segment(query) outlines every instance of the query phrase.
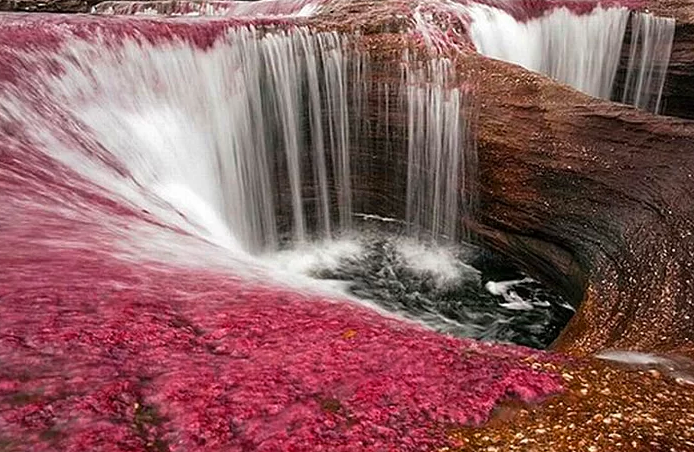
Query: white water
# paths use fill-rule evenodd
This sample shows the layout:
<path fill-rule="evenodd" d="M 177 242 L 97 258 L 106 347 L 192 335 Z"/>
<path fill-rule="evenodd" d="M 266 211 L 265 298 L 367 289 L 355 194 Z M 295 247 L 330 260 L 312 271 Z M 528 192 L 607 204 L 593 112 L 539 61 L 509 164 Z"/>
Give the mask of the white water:
<path fill-rule="evenodd" d="M 513 287 L 519 284 L 534 281 L 528 277 L 523 279 L 499 282 L 490 281 L 485 284 L 485 289 L 493 295 L 502 296 L 505 302 L 500 304 L 504 308 L 512 310 L 528 310 L 533 309 L 533 304 L 529 301 L 522 298 L 513 290 Z"/>
<path fill-rule="evenodd" d="M 474 173 L 476 162 L 475 144 L 471 139 L 469 113 L 473 108 L 465 103 L 470 101 L 470 97 L 462 88 L 446 89 L 452 69 L 448 60 L 435 60 L 418 69 L 415 61 L 406 61 L 406 73 L 408 116 L 408 163 L 406 205 L 406 219 L 411 231 L 425 231 L 436 237 L 442 236 L 454 241 L 460 237 L 462 213 L 471 210 L 470 199 L 461 194 L 461 188 L 469 185 L 465 178 Z"/>
<path fill-rule="evenodd" d="M 124 164 L 136 184 L 157 195 L 205 232 L 215 243 L 230 244 L 234 241 L 248 251 L 276 248 L 278 243 L 278 212 L 281 204 L 291 218 L 294 241 L 306 240 L 307 224 L 302 188 L 306 182 L 317 189 L 319 227 L 330 234 L 330 218 L 328 174 L 338 192 L 339 204 L 350 210 L 349 165 L 343 164 L 348 158 L 347 97 L 345 77 L 347 61 L 342 40 L 337 34 L 329 33 L 314 36 L 306 31 L 272 34 L 259 38 L 253 30 L 242 28 L 230 32 L 227 41 L 206 52 L 178 44 L 156 47 L 129 42 L 112 54 L 107 53 L 87 66 L 86 49 L 73 50 L 76 63 L 65 63 L 66 73 L 53 84 L 58 100 L 71 108 L 74 115 L 92 129 L 97 140 L 120 162 Z M 332 156 L 332 165 L 325 163 L 328 149 Z M 80 99 L 87 89 L 89 93 L 86 99 Z"/>
<path fill-rule="evenodd" d="M 639 367 L 653 368 L 661 370 L 675 378 L 683 381 L 689 384 L 694 384 L 694 362 L 682 356 L 671 356 L 667 357 L 654 354 L 636 351 L 624 350 L 607 350 L 596 355 L 597 358 L 601 359 Z"/>
<path fill-rule="evenodd" d="M 318 271 L 325 270 L 334 270 L 339 266 L 342 260 L 359 255 L 363 252 L 363 247 L 361 242 L 352 238 L 347 237 L 303 244 L 289 249 L 276 252 L 265 257 L 273 266 L 287 270 L 304 274 L 309 276 Z"/>
<path fill-rule="evenodd" d="M 622 102 L 634 105 L 642 109 L 658 112 L 660 110 L 662 93 L 673 44 L 675 29 L 675 19 L 656 17 L 650 14 L 639 13 L 632 16 L 632 32 L 625 89 L 622 98 Z"/>
<path fill-rule="evenodd" d="M 499 282 L 488 281 L 483 285 L 483 273 L 465 262 L 476 262 L 488 270 L 488 261 L 478 259 L 477 250 L 464 244 L 425 243 L 413 237 L 401 236 L 368 227 L 358 233 L 353 233 L 331 241 L 310 243 L 268 255 L 266 259 L 277 268 L 292 270 L 301 274 L 319 279 L 328 286 L 340 289 L 356 297 L 364 304 L 389 311 L 403 318 L 410 318 L 439 331 L 462 336 L 499 341 L 515 341 L 536 347 L 546 345 L 547 333 L 569 314 L 561 299 L 528 277 Z"/>
<path fill-rule="evenodd" d="M 463 194 L 466 152 L 474 151 L 471 126 L 466 120 L 467 94 L 448 79 L 449 67 L 441 60 L 422 67 L 403 63 L 402 105 L 389 100 L 387 92 L 367 102 L 368 57 L 352 51 L 346 39 L 335 33 L 314 34 L 306 29 L 261 33 L 249 27 L 235 28 L 206 51 L 179 41 L 154 45 L 128 38 L 119 46 L 102 46 L 73 37 L 63 51 L 47 56 L 62 66 L 60 74 L 38 74 L 37 86 L 46 91 L 40 103 L 57 107 L 84 138 L 78 143 L 60 127 L 46 121 L 47 114 L 25 110 L 24 93 L 9 93 L 5 105 L 15 105 L 15 116 L 28 122 L 49 154 L 128 205 L 147 212 L 160 221 L 234 252 L 255 254 L 278 249 L 282 234 L 289 234 L 296 245 L 314 238 L 328 239 L 352 228 L 354 181 L 367 181 L 380 175 L 352 156 L 354 146 L 369 146 L 365 111 L 385 103 L 384 116 L 376 118 L 387 125 L 392 114 L 408 113 L 408 139 L 397 142 L 399 156 L 409 155 L 410 163 L 398 177 L 408 180 L 407 200 L 398 200 L 415 230 L 455 239 L 460 229 L 457 219 L 466 211 Z M 28 53 L 27 62 L 37 57 Z"/>
<path fill-rule="evenodd" d="M 396 242 L 395 250 L 401 258 L 404 266 L 417 275 L 421 277 L 427 276 L 432 278 L 436 288 L 440 289 L 460 283 L 462 279 L 479 281 L 479 272 L 471 266 L 464 264 L 456 254 L 459 250 L 442 246 L 428 246 L 419 241 L 411 239 L 401 239 Z"/>
<path fill-rule="evenodd" d="M 470 35 L 478 51 L 483 54 L 498 59 L 515 63 L 528 69 L 545 74 L 592 96 L 609 99 L 613 96 L 613 87 L 622 52 L 624 36 L 631 13 L 627 8 L 595 8 L 590 14 L 576 15 L 565 7 L 552 9 L 540 17 L 523 22 L 516 21 L 510 14 L 500 9 L 483 5 L 472 5 L 464 8 L 471 19 Z M 657 113 L 666 71 L 669 61 L 674 30 L 674 20 L 661 18 L 639 13 L 631 15 L 632 37 L 629 52 L 631 57 L 628 65 L 626 88 L 621 101 Z"/>
<path fill-rule="evenodd" d="M 591 14 L 577 16 L 566 8 L 557 8 L 539 18 L 519 23 L 508 12 L 495 8 L 476 4 L 468 9 L 472 20 L 471 37 L 478 51 L 487 56 L 516 63 L 530 70 L 542 73 L 596 97 L 609 98 L 618 64 L 629 12 L 626 8 L 595 9 Z"/>
<path fill-rule="evenodd" d="M 63 214 L 87 219 L 109 233 L 100 238 L 117 257 L 138 264 L 157 262 L 226 271 L 231 276 L 287 285 L 294 289 L 353 296 L 377 310 L 394 312 L 441 330 L 488 338 L 502 337 L 509 319 L 495 320 L 490 330 L 485 329 L 494 315 L 446 295 L 445 303 L 462 316 L 460 322 L 441 313 L 427 292 L 441 293 L 458 290 L 463 282 L 479 287 L 480 275 L 454 247 L 419 242 L 413 236 L 420 232 L 456 239 L 471 196 L 462 189 L 468 186 L 467 170 L 475 164 L 469 92 L 453 78 L 450 63 L 443 61 L 421 63 L 404 55 L 399 83 L 392 91 L 387 84 L 373 94 L 368 57 L 354 54 L 344 38 L 336 34 L 311 34 L 306 28 L 266 35 L 247 27 L 234 30 L 206 51 L 179 40 L 157 44 L 125 38 L 124 43 L 110 46 L 66 36 L 67 45 L 58 51 L 26 51 L 23 64 L 38 62 L 43 71 L 29 73 L 31 90 L 10 85 L 0 93 L 3 125 L 22 119 L 22 135 L 8 135 L 8 140 L 29 140 L 36 153 L 46 153 L 83 177 L 68 177 L 75 192 L 104 193 L 118 204 L 146 213 L 142 219 L 125 214 L 104 216 L 96 202 L 70 206 Z M 381 238 L 366 243 L 343 239 L 353 216 L 390 223 L 403 221 L 367 213 L 354 214 L 352 190 L 366 179 L 378 177 L 373 167 L 353 157 L 353 150 L 371 144 L 372 131 L 394 128 L 400 133 L 386 134 L 386 148 L 400 164 L 394 173 L 401 180 L 400 212 L 407 212 L 412 237 L 388 236 L 382 250 L 373 253 Z M 350 280 L 314 281 L 312 272 L 344 272 L 343 265 L 368 281 L 360 294 L 349 289 Z M 294 249 L 277 251 L 282 229 L 293 233 Z M 374 303 L 376 291 L 386 297 L 384 306 Z M 311 230 L 319 231 L 322 238 L 312 241 Z"/>

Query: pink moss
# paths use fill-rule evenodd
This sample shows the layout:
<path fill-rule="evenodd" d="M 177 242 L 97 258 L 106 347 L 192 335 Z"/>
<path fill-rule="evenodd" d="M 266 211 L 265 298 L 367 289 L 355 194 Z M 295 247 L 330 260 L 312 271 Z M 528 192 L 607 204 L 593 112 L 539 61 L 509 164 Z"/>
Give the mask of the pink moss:
<path fill-rule="evenodd" d="M 35 51 L 57 51 L 70 37 L 76 37 L 87 42 L 95 42 L 98 38 L 101 45 L 119 46 L 126 39 L 135 39 L 152 44 L 170 43 L 173 39 L 178 39 L 192 44 L 201 49 L 207 49 L 232 28 L 250 26 L 271 29 L 282 29 L 295 25 L 291 20 L 280 17 L 273 18 L 253 17 L 199 19 L 178 18 L 174 20 L 154 17 L 110 17 L 71 15 L 39 14 L 7 14 L 0 16 L 0 51 L 0 62 L 11 54 L 8 50 Z M 10 69 L 1 64 L 3 70 Z"/>
<path fill-rule="evenodd" d="M 145 220 L 110 209 L 98 189 L 67 191 L 76 178 L 67 171 L 42 173 L 42 184 L 30 183 L 26 176 L 33 159 L 21 161 L 2 148 L 0 176 L 3 241 L 0 246 L 0 342 L 0 440 L 10 450 L 179 450 L 184 451 L 247 450 L 429 450 L 449 444 L 445 429 L 451 425 L 483 422 L 498 402 L 512 396 L 531 402 L 561 390 L 559 376 L 532 369 L 524 359 L 547 360 L 548 356 L 522 348 L 494 346 L 438 335 L 343 302 L 332 302 L 249 281 L 245 283 L 227 273 L 162 264 L 118 260 L 112 231 L 105 230 L 95 218 L 80 220 L 50 209 L 41 197 L 56 190 L 67 206 L 86 203 L 102 214 L 119 217 L 134 225 Z"/>
<path fill-rule="evenodd" d="M 106 14 L 129 15 L 142 14 L 152 10 L 163 15 L 183 15 L 188 14 L 215 15 L 240 18 L 245 17 L 266 17 L 270 16 L 290 18 L 307 6 L 314 6 L 319 15 L 320 7 L 339 3 L 323 0 L 265 0 L 261 2 L 233 1 L 206 1 L 201 2 L 165 0 L 161 1 L 128 1 L 117 0 L 102 2 L 95 8 L 97 12 Z M 482 4 L 504 10 L 519 21 L 527 21 L 538 17 L 557 8 L 566 8 L 578 15 L 588 14 L 598 7 L 608 8 L 621 7 L 637 10 L 648 6 L 645 0 L 454 0 L 454 3 L 465 5 Z M 408 2 L 414 8 L 425 6 L 438 9 L 450 7 L 444 3 L 439 4 L 425 0 Z"/>
<path fill-rule="evenodd" d="M 308 6 L 317 10 L 321 5 L 329 2 L 322 0 L 265 0 L 257 2 L 237 1 L 176 1 L 172 0 L 154 1 L 127 1 L 115 0 L 101 2 L 94 7 L 94 12 L 109 15 L 128 15 L 149 14 L 153 12 L 157 14 L 178 16 L 191 14 L 196 15 L 208 15 L 242 17 L 277 16 L 291 17 L 299 14 L 303 8 Z"/>
<path fill-rule="evenodd" d="M 0 360 L 3 364 L 0 379 L 0 428 L 4 441 L 39 449 L 79 450 L 87 444 L 116 444 L 120 450 L 145 450 L 146 442 L 161 441 L 174 450 L 242 450 L 248 446 L 260 450 L 385 450 L 409 444 L 414 451 L 447 444 L 446 426 L 483 422 L 498 402 L 512 395 L 531 402 L 561 389 L 557 376 L 533 370 L 521 360 L 530 350 L 486 345 L 445 337 L 385 318 L 345 303 L 334 303 L 269 288 L 247 285 L 221 274 L 149 265 L 133 266 L 117 261 L 106 253 L 81 250 L 36 249 L 5 241 L 2 256 L 22 252 L 22 258 L 3 259 L 3 268 L 10 269 L 10 276 L 0 283 L 1 306 Z M 144 407 L 155 414 L 137 427 L 137 412 Z"/>

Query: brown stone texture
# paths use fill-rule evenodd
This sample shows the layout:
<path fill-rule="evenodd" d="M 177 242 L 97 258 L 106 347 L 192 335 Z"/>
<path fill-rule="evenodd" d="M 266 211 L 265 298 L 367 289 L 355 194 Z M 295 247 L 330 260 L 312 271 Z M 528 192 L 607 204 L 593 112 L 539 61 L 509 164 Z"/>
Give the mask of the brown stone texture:
<path fill-rule="evenodd" d="M 690 151 L 694 136 L 694 122 L 655 116 L 616 104 L 593 99 L 512 66 L 471 55 L 462 64 L 477 82 L 480 107 L 478 139 L 480 166 L 480 206 L 477 217 L 482 226 L 496 231 L 488 235 L 493 242 L 562 284 L 569 295 L 586 294 L 579 311 L 558 343 L 559 349 L 588 353 L 611 347 L 667 351 L 691 352 L 694 321 L 692 266 L 692 207 L 686 200 L 691 198 L 694 156 Z"/>
<path fill-rule="evenodd" d="M 691 201 L 694 189 L 694 121 L 653 115 L 619 104 L 595 99 L 515 66 L 470 53 L 454 55 L 460 77 L 474 87 L 479 107 L 477 134 L 479 154 L 479 203 L 474 220 L 468 224 L 479 240 L 499 250 L 565 293 L 580 309 L 553 348 L 577 356 L 587 356 L 607 349 L 627 349 L 676 356 L 694 356 L 693 208 Z M 650 366 L 638 369 L 586 359 L 556 365 L 564 374 L 568 393 L 535 407 L 510 406 L 499 412 L 495 421 L 484 427 L 451 432 L 459 440 L 460 450 L 591 451 L 694 451 L 694 393 L 690 383 Z M 379 31 L 398 27 L 371 23 L 364 33 L 364 44 L 373 54 L 396 60 L 399 46 L 418 47 L 411 40 Z M 396 77 L 384 68 L 379 77 Z"/>
<path fill-rule="evenodd" d="M 543 368 L 554 371 L 561 370 L 568 391 L 538 406 L 509 405 L 498 409 L 495 419 L 482 428 L 464 429 L 452 433 L 460 445 L 459 451 L 505 452 L 510 451 L 591 451 L 665 452 L 694 450 L 694 385 L 656 369 L 633 369 L 608 365 L 598 361 L 582 361 L 563 366 L 552 364 L 532 364 L 537 368 Z"/>
<path fill-rule="evenodd" d="M 479 201 L 474 221 L 468 224 L 480 240 L 502 252 L 565 293 L 580 309 L 554 348 L 583 356 L 611 348 L 694 355 L 694 277 L 692 271 L 694 252 L 694 207 L 689 201 L 694 193 L 694 121 L 653 115 L 627 106 L 592 98 L 537 74 L 473 53 L 453 53 L 445 55 L 455 60 L 459 78 L 473 87 L 480 113 L 477 123 L 477 143 L 479 154 Z M 407 28 L 406 20 L 385 20 L 382 11 L 374 16 L 368 3 L 350 3 L 348 15 L 340 2 L 332 11 L 319 19 L 319 24 L 349 30 L 360 29 L 363 45 L 382 69 L 373 72 L 383 81 L 393 83 L 399 76 L 402 47 L 409 47 L 426 59 L 431 56 L 413 34 L 390 32 Z M 367 140 L 373 144 L 383 140 L 376 127 Z M 406 12 L 408 4 L 396 1 L 391 8 Z M 350 22 L 339 22 L 336 17 L 350 17 Z"/>

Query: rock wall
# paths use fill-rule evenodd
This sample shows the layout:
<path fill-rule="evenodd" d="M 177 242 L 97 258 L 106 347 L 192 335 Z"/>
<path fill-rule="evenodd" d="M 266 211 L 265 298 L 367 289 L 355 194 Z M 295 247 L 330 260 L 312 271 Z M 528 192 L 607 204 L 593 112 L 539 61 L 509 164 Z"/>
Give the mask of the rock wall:
<path fill-rule="evenodd" d="M 575 297 L 585 287 L 585 295 L 577 314 L 557 344 L 562 349 L 586 354 L 610 347 L 668 351 L 691 352 L 694 310 L 689 301 L 694 294 L 691 263 L 694 247 L 691 239 L 693 211 L 686 201 L 693 193 L 694 156 L 690 152 L 694 131 L 694 123 L 685 120 L 657 117 L 615 104 L 592 99 L 514 67 L 469 56 L 466 66 L 478 65 L 478 71 L 496 82 L 478 84 L 481 108 L 479 142 L 481 202 L 477 217 L 488 240 L 540 271 Z"/>
<path fill-rule="evenodd" d="M 490 60 L 473 53 L 455 53 L 460 75 L 476 88 L 480 110 L 478 125 L 479 175 L 479 203 L 475 221 L 468 225 L 481 241 L 505 253 L 559 289 L 580 305 L 579 311 L 555 345 L 557 349 L 577 354 L 587 354 L 611 348 L 694 354 L 694 279 L 692 274 L 694 208 L 688 201 L 694 194 L 694 154 L 690 151 L 694 142 L 694 121 L 648 114 L 623 105 L 591 98 L 543 77 L 503 62 Z M 390 35 L 378 32 L 398 25 L 363 27 L 364 46 L 385 58 L 396 60 L 394 48 L 406 46 L 422 48 L 414 35 Z"/>

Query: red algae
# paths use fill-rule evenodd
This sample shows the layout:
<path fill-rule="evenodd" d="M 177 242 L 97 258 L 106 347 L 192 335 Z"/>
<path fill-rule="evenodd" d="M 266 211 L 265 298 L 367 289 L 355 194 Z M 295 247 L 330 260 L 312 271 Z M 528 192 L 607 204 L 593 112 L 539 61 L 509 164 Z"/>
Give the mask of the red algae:
<path fill-rule="evenodd" d="M 165 0 L 161 1 L 128 1 L 116 0 L 101 2 L 94 7 L 95 12 L 108 15 L 138 15 L 155 13 L 164 15 L 179 16 L 188 14 L 242 17 L 264 16 L 289 17 L 302 15 L 302 8 L 310 8 L 310 14 L 319 16 L 322 6 L 331 7 L 342 2 L 327 2 L 323 0 L 302 0 L 288 1 L 266 0 L 249 4 L 244 1 L 217 1 L 201 2 Z M 537 18 L 555 9 L 565 8 L 577 15 L 589 14 L 597 8 L 617 8 L 622 7 L 634 10 L 644 9 L 647 5 L 646 0 L 456 0 L 438 5 L 434 2 L 418 0 L 407 2 L 411 7 L 416 8 L 423 5 L 447 8 L 457 5 L 468 6 L 482 4 L 503 10 L 521 22 Z"/>
<path fill-rule="evenodd" d="M 95 14 L 116 15 L 148 15 L 155 14 L 171 16 L 180 16 L 185 15 L 204 16 L 208 15 L 219 16 L 232 16 L 236 17 L 243 16 L 253 17 L 264 16 L 289 16 L 309 16 L 317 12 L 322 5 L 328 3 L 324 0 L 265 0 L 257 2 L 233 1 L 173 1 L 169 0 L 159 1 L 127 1 L 116 0 L 99 2 L 92 10 Z"/>
<path fill-rule="evenodd" d="M 187 42 L 202 50 L 209 48 L 229 30 L 236 27 L 284 28 L 294 25 L 293 21 L 281 17 L 271 18 L 256 18 L 250 17 L 193 19 L 179 18 L 175 20 L 167 20 L 155 17 L 111 17 L 38 14 L 3 14 L 0 20 L 3 28 L 0 32 L 0 49 L 10 48 L 16 51 L 58 51 L 67 38 L 75 37 L 87 42 L 94 42 L 98 39 L 100 44 L 116 46 L 122 44 L 125 39 L 133 39 L 153 45 L 167 43 L 176 40 Z"/>
<path fill-rule="evenodd" d="M 387 450 L 421 450 L 447 443 L 446 431 L 449 426 L 484 422 L 496 404 L 512 395 L 528 402 L 561 390 L 559 376 L 534 370 L 523 359 L 530 350 L 480 344 L 439 335 L 384 318 L 362 308 L 246 284 L 224 275 L 152 265 L 131 266 L 100 251 L 41 249 L 10 240 L 3 243 L 3 267 L 11 271 L 1 280 L 0 395 L 2 440 L 21 449 L 30 445 L 33 450 L 84 450 L 85 444 L 95 448 L 111 446 L 116 450 L 145 450 L 157 441 L 173 450 Z M 148 411 L 146 421 L 138 420 L 138 410 Z"/>
<path fill-rule="evenodd" d="M 47 155 L 27 136 L 21 120 L 0 112 L 0 268 L 0 441 L 0 450 L 65 451 L 242 451 L 343 451 L 432 450 L 453 445 L 449 429 L 484 422 L 498 403 L 510 398 L 533 402 L 562 391 L 561 375 L 532 367 L 530 363 L 557 359 L 525 348 L 490 345 L 440 335 L 351 304 L 294 292 L 272 283 L 242 280 L 230 270 L 157 262 L 154 257 L 128 254 L 122 245 L 141 225 L 165 229 L 146 213 L 119 203 L 117 196 L 95 186 Z M 78 140 L 79 129 L 33 94 L 28 67 L 9 69 L 15 49 L 51 51 L 63 45 L 65 33 L 79 37 L 99 30 L 109 36 L 141 36 L 151 43 L 184 38 L 203 49 L 232 22 L 164 24 L 153 20 L 102 20 L 95 26 L 86 18 L 21 18 L 11 15 L 0 34 L 0 65 L 5 85 L 26 89 L 33 106 Z"/>

